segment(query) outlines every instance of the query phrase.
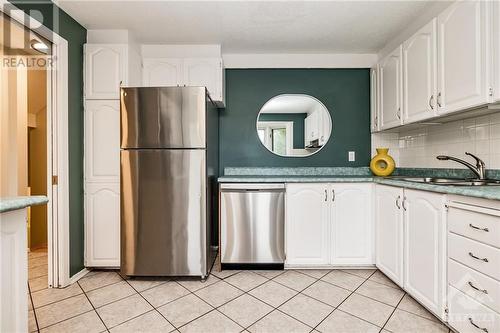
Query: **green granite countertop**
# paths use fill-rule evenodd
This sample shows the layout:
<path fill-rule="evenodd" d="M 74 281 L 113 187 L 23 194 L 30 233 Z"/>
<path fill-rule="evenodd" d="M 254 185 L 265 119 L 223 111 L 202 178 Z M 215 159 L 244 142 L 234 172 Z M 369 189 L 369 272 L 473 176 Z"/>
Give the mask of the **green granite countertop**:
<path fill-rule="evenodd" d="M 20 196 L 16 197 L 4 197 L 0 198 L 0 213 L 6 212 L 14 210 L 21 209 L 31 206 L 44 204 L 48 202 L 48 198 L 45 196 Z"/>
<path fill-rule="evenodd" d="M 465 186 L 443 185 L 406 181 L 398 179 L 378 177 L 372 175 L 368 168 L 363 167 L 359 168 L 229 168 L 225 169 L 225 175 L 218 179 L 219 183 L 309 183 L 320 182 L 341 183 L 372 182 L 391 186 L 435 192 L 439 193 L 460 195 L 487 199 L 500 200 L 500 186 Z M 464 177 L 470 176 L 466 170 L 454 169 L 399 169 L 394 175 L 420 176 L 459 177 Z M 490 172 L 490 177 L 500 178 L 496 169 Z"/>

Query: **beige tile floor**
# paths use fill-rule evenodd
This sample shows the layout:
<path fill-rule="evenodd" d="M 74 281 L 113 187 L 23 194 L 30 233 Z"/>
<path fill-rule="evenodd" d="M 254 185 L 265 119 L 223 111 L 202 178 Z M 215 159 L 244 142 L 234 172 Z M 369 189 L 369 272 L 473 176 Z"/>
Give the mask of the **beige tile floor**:
<path fill-rule="evenodd" d="M 219 271 L 215 266 L 211 275 L 203 284 L 199 279 L 179 278 L 152 279 L 148 278 L 123 279 L 116 271 L 93 271 L 76 283 L 64 289 L 46 289 L 46 259 L 44 269 L 40 268 L 43 256 L 33 252 L 30 256 L 30 331 L 53 332 L 209 332 L 263 332 L 268 333 L 291 332 L 420 332 L 449 332 L 449 329 L 377 270 L 298 270 L 276 271 Z"/>

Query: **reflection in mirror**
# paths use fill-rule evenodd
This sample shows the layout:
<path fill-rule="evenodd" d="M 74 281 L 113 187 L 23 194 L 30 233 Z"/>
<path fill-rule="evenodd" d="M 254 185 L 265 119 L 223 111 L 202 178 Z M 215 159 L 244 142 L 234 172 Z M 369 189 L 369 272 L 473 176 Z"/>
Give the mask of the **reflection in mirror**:
<path fill-rule="evenodd" d="M 320 150 L 327 142 L 330 136 L 332 127 L 332 121 L 328 110 L 323 103 L 311 96 L 299 94 L 286 94 L 276 96 L 267 101 L 261 109 L 257 119 L 257 132 L 260 140 L 267 149 L 276 154 L 282 156 L 308 156 L 313 154 Z"/>

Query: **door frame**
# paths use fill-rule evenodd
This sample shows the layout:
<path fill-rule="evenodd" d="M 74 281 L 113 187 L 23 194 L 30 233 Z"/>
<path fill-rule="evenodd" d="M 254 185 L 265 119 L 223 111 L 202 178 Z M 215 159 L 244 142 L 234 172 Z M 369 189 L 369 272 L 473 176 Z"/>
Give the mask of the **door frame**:
<path fill-rule="evenodd" d="M 52 66 L 47 71 L 47 148 L 47 196 L 49 200 L 47 204 L 48 260 L 48 287 L 64 287 L 85 274 L 86 269 L 70 278 L 69 231 L 69 162 L 68 137 L 68 42 L 59 35 L 43 25 L 6 0 L 0 0 L 0 11 L 15 21 L 52 42 Z M 53 176 L 57 176 L 57 182 L 53 185 Z"/>

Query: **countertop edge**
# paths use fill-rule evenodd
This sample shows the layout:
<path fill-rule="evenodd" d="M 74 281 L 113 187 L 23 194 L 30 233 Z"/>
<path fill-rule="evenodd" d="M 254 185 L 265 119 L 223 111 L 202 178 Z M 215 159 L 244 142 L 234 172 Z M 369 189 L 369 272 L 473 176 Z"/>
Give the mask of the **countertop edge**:
<path fill-rule="evenodd" d="M 16 210 L 21 209 L 32 206 L 44 204 L 48 202 L 48 198 L 45 196 L 21 196 L 17 197 L 8 197 L 0 198 L 0 213 L 3 213 Z"/>
<path fill-rule="evenodd" d="M 440 185 L 429 184 L 392 179 L 373 176 L 307 176 L 303 177 L 297 176 L 293 177 L 287 176 L 269 176 L 265 177 L 259 176 L 225 176 L 217 178 L 219 183 L 316 183 L 320 182 L 347 183 L 356 183 L 371 182 L 391 186 L 419 190 L 445 194 L 449 194 L 493 200 L 500 200 L 500 186 L 493 186 L 489 187 L 483 186 L 462 186 Z"/>

